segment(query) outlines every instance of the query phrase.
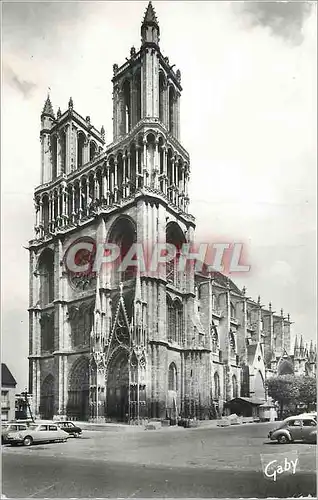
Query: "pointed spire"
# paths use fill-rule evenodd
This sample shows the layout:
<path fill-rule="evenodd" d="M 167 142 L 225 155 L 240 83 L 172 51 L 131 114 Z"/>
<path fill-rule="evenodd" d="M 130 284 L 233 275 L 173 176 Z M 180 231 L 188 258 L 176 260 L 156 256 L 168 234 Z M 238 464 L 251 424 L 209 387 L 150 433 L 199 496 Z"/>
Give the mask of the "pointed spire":
<path fill-rule="evenodd" d="M 102 124 L 101 131 L 101 136 L 104 141 L 105 138 L 105 129 L 103 125 Z"/>
<path fill-rule="evenodd" d="M 158 45 L 159 41 L 160 31 L 158 21 L 153 7 L 151 1 L 149 1 L 142 23 L 141 29 L 142 45 L 149 43 Z"/>
<path fill-rule="evenodd" d="M 158 22 L 151 0 L 150 0 L 147 7 L 142 24 L 142 25 L 151 24 L 156 24 L 158 27 Z"/>
<path fill-rule="evenodd" d="M 100 291 L 100 277 L 99 272 L 97 272 L 96 287 L 95 305 L 95 313 L 99 313 L 101 312 L 101 308 Z"/>
<path fill-rule="evenodd" d="M 302 335 L 301 334 L 299 349 L 300 352 L 300 356 L 303 356 L 304 352 L 304 344 Z"/>
<path fill-rule="evenodd" d="M 53 109 L 52 104 L 51 102 L 49 93 L 48 92 L 47 98 L 45 102 L 44 107 L 42 113 L 42 115 L 46 115 L 55 118 Z"/>
<path fill-rule="evenodd" d="M 141 287 L 140 272 L 138 267 L 137 271 L 135 289 L 135 302 L 142 302 Z"/>
<path fill-rule="evenodd" d="M 261 302 L 260 294 L 258 297 L 258 301 L 257 302 L 259 306 Z"/>
<path fill-rule="evenodd" d="M 313 342 L 311 339 L 310 345 L 310 349 L 309 350 L 310 354 L 313 354 L 314 353 Z"/>
<path fill-rule="evenodd" d="M 134 308 L 134 322 L 135 326 L 142 326 L 142 295 L 141 288 L 140 273 L 138 268 L 136 278 L 135 287 Z"/>
<path fill-rule="evenodd" d="M 57 118 L 59 119 L 61 116 L 61 110 L 59 106 L 57 113 Z"/>
<path fill-rule="evenodd" d="M 73 106 L 74 106 L 72 97 L 70 97 L 68 104 L 68 106 L 69 110 L 73 110 Z"/>
<path fill-rule="evenodd" d="M 295 338 L 294 351 L 294 355 L 297 355 L 298 347 L 298 337 L 297 334 Z"/>

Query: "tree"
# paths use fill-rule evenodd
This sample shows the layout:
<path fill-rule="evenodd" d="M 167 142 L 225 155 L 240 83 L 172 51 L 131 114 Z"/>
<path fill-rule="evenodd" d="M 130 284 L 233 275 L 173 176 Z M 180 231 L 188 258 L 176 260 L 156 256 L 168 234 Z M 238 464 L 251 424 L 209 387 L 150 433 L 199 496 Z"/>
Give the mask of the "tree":
<path fill-rule="evenodd" d="M 315 377 L 302 376 L 298 377 L 299 400 L 298 398 L 299 403 L 305 404 L 307 411 L 314 409 L 317 401 L 317 382 Z"/>
<path fill-rule="evenodd" d="M 292 403 L 299 401 L 299 384 L 297 378 L 293 375 L 280 375 L 282 376 L 273 377 L 267 380 L 266 384 L 267 386 L 268 395 L 275 401 L 279 404 L 280 408 L 280 418 L 282 418 L 284 408 Z"/>

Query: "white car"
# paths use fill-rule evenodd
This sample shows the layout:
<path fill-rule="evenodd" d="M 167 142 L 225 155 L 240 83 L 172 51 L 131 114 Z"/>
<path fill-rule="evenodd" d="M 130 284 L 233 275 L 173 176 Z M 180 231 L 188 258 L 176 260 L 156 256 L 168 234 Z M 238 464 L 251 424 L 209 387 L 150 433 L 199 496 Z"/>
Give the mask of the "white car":
<path fill-rule="evenodd" d="M 304 417 L 315 418 L 313 419 L 317 420 L 317 412 L 312 412 L 310 413 L 304 413 L 297 416 L 302 418 Z"/>
<path fill-rule="evenodd" d="M 66 442 L 69 436 L 66 432 L 61 429 L 54 423 L 45 423 L 35 423 L 30 425 L 27 429 L 23 430 L 19 430 L 15 432 L 9 432 L 7 435 L 7 442 L 11 444 L 12 446 L 20 444 L 24 444 L 25 446 L 29 446 L 34 443 L 41 442 Z"/>

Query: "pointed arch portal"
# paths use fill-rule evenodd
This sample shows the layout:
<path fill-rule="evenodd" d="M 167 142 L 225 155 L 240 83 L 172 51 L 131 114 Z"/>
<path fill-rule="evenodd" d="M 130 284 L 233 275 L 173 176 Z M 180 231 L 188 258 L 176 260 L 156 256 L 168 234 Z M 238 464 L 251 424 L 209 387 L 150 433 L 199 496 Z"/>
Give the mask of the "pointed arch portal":
<path fill-rule="evenodd" d="M 68 400 L 67 415 L 74 420 L 88 420 L 90 416 L 89 405 L 89 361 L 86 357 L 82 357 L 75 361 L 71 370 L 69 381 Z"/>
<path fill-rule="evenodd" d="M 40 410 L 41 418 L 46 419 L 52 419 L 54 412 L 54 377 L 50 373 L 44 380 L 42 384 L 41 391 L 40 406 Z"/>
<path fill-rule="evenodd" d="M 119 421 L 127 421 L 129 414 L 129 352 L 125 349 L 120 349 L 116 355 L 111 359 L 108 367 L 107 390 L 107 416 L 112 419 Z"/>

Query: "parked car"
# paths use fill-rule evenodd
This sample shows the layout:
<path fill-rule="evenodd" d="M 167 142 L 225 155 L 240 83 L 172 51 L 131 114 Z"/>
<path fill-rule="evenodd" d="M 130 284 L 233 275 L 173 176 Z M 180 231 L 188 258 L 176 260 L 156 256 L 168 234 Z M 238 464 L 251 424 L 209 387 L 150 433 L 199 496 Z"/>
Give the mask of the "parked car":
<path fill-rule="evenodd" d="M 299 416 L 289 417 L 282 422 L 279 427 L 269 432 L 268 437 L 269 439 L 278 441 L 278 443 L 283 444 L 295 441 L 303 441 L 307 442 L 316 443 L 317 441 L 317 423 L 315 419 L 311 416 Z"/>
<path fill-rule="evenodd" d="M 7 444 L 8 442 L 8 434 L 12 432 L 23 431 L 28 429 L 28 427 L 25 423 L 9 422 L 10 423 L 2 424 L 1 435 L 1 443 L 3 444 Z"/>
<path fill-rule="evenodd" d="M 70 435 L 72 435 L 75 437 L 79 437 L 82 433 L 82 429 L 78 426 L 76 426 L 73 422 L 69 421 L 59 421 L 61 422 L 56 422 L 60 429 L 64 430 L 66 432 Z"/>
<path fill-rule="evenodd" d="M 59 428 L 56 423 L 45 423 L 40 423 L 32 424 L 28 427 L 26 429 L 11 431 L 7 434 L 7 440 L 11 445 L 24 444 L 25 446 L 29 446 L 37 442 L 66 442 L 69 436 L 66 432 Z"/>

